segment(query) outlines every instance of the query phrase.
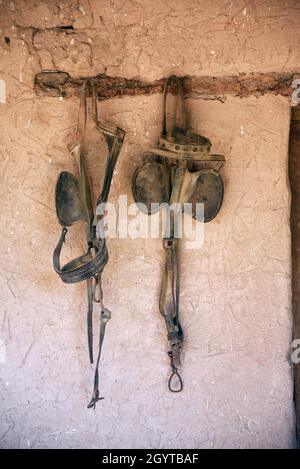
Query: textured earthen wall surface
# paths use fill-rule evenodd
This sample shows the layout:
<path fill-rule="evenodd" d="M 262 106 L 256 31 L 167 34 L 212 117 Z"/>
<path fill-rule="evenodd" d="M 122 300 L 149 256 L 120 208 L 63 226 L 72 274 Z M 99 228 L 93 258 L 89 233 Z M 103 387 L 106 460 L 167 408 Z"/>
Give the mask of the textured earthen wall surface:
<path fill-rule="evenodd" d="M 299 250 L 299 221 L 300 217 L 299 190 L 299 179 L 300 175 L 299 166 L 300 140 L 300 119 L 299 106 L 292 109 L 289 145 L 289 174 L 291 189 L 292 200 L 291 209 L 291 223 L 292 245 L 292 302 L 294 322 L 293 332 L 293 336 L 296 340 L 300 335 L 300 294 L 300 280 L 299 269 L 300 263 Z M 294 365 L 295 404 L 297 431 L 297 436 L 298 446 L 300 443 L 300 364 Z"/>
<path fill-rule="evenodd" d="M 157 305 L 163 254 L 160 240 L 109 240 L 110 261 L 103 277 L 105 303 L 114 313 L 107 329 L 101 370 L 103 399 L 95 412 L 86 409 L 92 387 L 92 371 L 88 364 L 85 324 L 85 285 L 64 285 L 52 270 L 52 253 L 60 233 L 54 206 L 54 186 L 59 171 L 76 169 L 67 150 L 75 131 L 78 100 L 36 96 L 33 77 L 43 69 L 58 69 L 78 78 L 101 73 L 145 80 L 161 79 L 171 73 L 200 76 L 260 72 L 289 72 L 299 69 L 299 2 L 274 1 L 156 2 L 37 1 L 1 1 L 0 77 L 6 83 L 6 102 L 0 104 L 1 145 L 0 149 L 1 205 L 1 407 L 0 444 L 2 448 L 89 447 L 221 448 L 292 447 L 294 443 L 293 385 L 289 357 L 292 326 L 291 312 L 290 243 L 289 217 L 290 199 L 287 172 L 287 156 L 290 109 L 288 99 L 280 96 L 229 98 L 223 103 L 209 100 L 186 99 L 194 129 L 212 139 L 213 150 L 227 156 L 223 172 L 226 188 L 224 204 L 218 217 L 205 227 L 205 244 L 198 252 L 181 249 L 182 272 L 181 291 L 182 321 L 186 336 L 183 360 L 184 393 L 177 395 L 170 394 L 166 387 L 169 366 L 164 326 Z M 103 121 L 123 127 L 127 134 L 112 185 L 111 200 L 116 201 L 120 193 L 132 200 L 130 185 L 131 177 L 145 150 L 156 143 L 161 121 L 161 94 L 110 99 L 98 104 Z M 103 166 L 104 145 L 89 128 L 90 148 L 88 167 L 96 194 Z M 65 248 L 69 257 L 82 251 L 85 237 L 75 228 Z"/>

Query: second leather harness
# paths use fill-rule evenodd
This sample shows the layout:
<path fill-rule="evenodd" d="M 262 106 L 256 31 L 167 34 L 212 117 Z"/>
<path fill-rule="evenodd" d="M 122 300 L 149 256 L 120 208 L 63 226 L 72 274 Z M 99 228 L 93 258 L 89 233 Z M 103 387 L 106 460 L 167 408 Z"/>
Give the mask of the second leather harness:
<path fill-rule="evenodd" d="M 175 204 L 182 208 L 183 204 L 189 203 L 192 208 L 191 215 L 201 222 L 208 222 L 214 219 L 219 211 L 223 200 L 224 187 L 219 171 L 224 162 L 224 156 L 210 154 L 211 142 L 206 138 L 192 132 L 188 125 L 185 109 L 182 81 L 176 77 L 169 77 L 165 83 L 163 97 L 163 114 L 162 131 L 158 143 L 158 148 L 152 149 L 145 153 L 146 160 L 136 169 L 132 181 L 132 190 L 134 199 L 142 211 L 150 215 L 158 211 L 161 206 L 171 206 Z M 183 331 L 179 321 L 179 274 L 177 233 L 180 213 L 170 210 L 169 217 L 169 223 L 165 230 L 163 242 L 166 258 L 159 299 L 159 310 L 165 321 L 170 349 L 168 353 L 171 363 L 171 373 L 168 384 L 170 391 L 179 392 L 183 389 L 183 383 L 178 371 L 183 342 Z M 167 125 L 167 96 L 169 89 L 174 83 L 177 89 L 177 98 L 170 128 Z M 181 108 L 183 123 L 178 124 L 178 100 Z M 197 210 L 197 204 L 204 204 L 204 213 Z M 171 293 L 171 303 L 167 303 L 168 289 Z M 177 383 L 172 382 L 177 376 Z"/>

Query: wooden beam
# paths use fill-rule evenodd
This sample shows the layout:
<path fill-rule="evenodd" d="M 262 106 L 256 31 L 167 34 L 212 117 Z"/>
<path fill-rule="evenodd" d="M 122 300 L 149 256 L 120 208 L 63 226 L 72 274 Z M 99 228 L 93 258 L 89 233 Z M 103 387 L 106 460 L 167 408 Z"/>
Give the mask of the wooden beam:
<path fill-rule="evenodd" d="M 215 76 L 191 77 L 187 76 L 183 77 L 184 93 L 188 97 L 207 99 L 216 99 L 221 101 L 225 101 L 228 95 L 241 97 L 252 96 L 260 96 L 266 94 L 272 94 L 290 97 L 293 91 L 292 84 L 294 78 L 300 77 L 300 73 L 268 73 L 264 74 L 258 73 L 242 74 L 236 76 L 214 77 Z M 163 88 L 164 78 L 153 82 L 146 82 L 135 79 L 128 79 L 120 77 L 113 77 L 105 75 L 99 75 L 93 78 L 98 98 L 99 99 L 108 99 L 116 97 L 143 95 L 149 95 L 157 93 L 161 93 Z M 38 73 L 35 77 L 35 90 L 38 96 L 60 96 L 67 98 L 71 96 L 78 95 L 80 86 L 86 77 L 78 78 L 73 78 L 68 73 L 61 71 L 49 70 Z"/>

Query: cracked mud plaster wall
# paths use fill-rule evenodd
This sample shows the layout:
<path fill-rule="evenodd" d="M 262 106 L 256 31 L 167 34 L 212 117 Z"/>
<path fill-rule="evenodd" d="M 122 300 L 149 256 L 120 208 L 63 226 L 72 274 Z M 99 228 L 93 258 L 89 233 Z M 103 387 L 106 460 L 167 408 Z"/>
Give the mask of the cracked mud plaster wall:
<path fill-rule="evenodd" d="M 33 89 L 34 75 L 44 69 L 58 69 L 79 77 L 101 73 L 145 80 L 159 79 L 172 73 L 180 75 L 215 75 L 273 71 L 287 72 L 299 69 L 299 1 L 146 1 L 142 3 L 130 1 L 0 1 L 0 77 L 6 84 L 6 103 L 0 105 L 1 145 L 0 149 L 1 199 L 1 318 L 1 370 L 1 410 L 0 443 L 2 448 L 89 447 L 217 448 L 290 447 L 294 446 L 294 414 L 292 400 L 292 380 L 289 354 L 291 337 L 290 246 L 289 214 L 290 198 L 287 177 L 287 152 L 290 112 L 288 99 L 278 96 L 228 98 L 225 103 L 192 99 L 186 100 L 194 128 L 213 140 L 213 151 L 225 154 L 226 162 L 223 173 L 226 187 L 224 204 L 218 217 L 205 227 L 205 244 L 198 252 L 181 250 L 182 273 L 181 292 L 182 321 L 186 336 L 183 363 L 184 392 L 178 396 L 168 393 L 166 385 L 169 368 L 164 325 L 158 312 L 157 304 L 163 254 L 160 240 L 109 240 L 110 262 L 103 276 L 105 300 L 113 315 L 107 329 L 101 370 L 102 392 L 105 397 L 95 412 L 86 409 L 92 386 L 92 371 L 88 364 L 85 324 L 85 285 L 64 285 L 52 270 L 52 253 L 60 233 L 55 214 L 53 191 L 58 172 L 75 168 L 66 148 L 74 134 L 78 100 L 36 96 Z M 131 202 L 130 179 L 145 150 L 156 143 L 161 121 L 161 94 L 150 96 L 125 97 L 98 103 L 102 119 L 125 128 L 127 135 L 113 181 L 111 199 L 115 202 L 119 194 L 126 194 Z M 91 147 L 88 164 L 96 193 L 103 166 L 103 143 L 96 143 L 95 134 L 89 129 Z M 75 228 L 66 247 L 69 258 L 84 248 L 84 237 Z"/>

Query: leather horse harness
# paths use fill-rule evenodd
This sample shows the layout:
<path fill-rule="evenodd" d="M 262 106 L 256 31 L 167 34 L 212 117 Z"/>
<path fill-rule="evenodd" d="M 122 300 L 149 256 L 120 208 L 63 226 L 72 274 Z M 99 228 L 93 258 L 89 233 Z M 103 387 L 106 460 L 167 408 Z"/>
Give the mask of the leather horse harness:
<path fill-rule="evenodd" d="M 218 171 L 224 163 L 224 156 L 210 154 L 211 143 L 207 138 L 193 133 L 189 127 L 185 110 L 182 83 L 177 77 L 170 77 L 165 83 L 163 97 L 163 114 L 162 131 L 158 143 L 158 148 L 150 150 L 144 154 L 146 160 L 136 169 L 132 181 L 132 189 L 134 200 L 142 211 L 150 215 L 158 211 L 161 206 L 166 207 L 176 204 L 182 209 L 183 204 L 190 203 L 193 218 L 203 222 L 208 222 L 214 219 L 220 209 L 223 198 L 224 188 L 222 179 Z M 165 231 L 163 242 L 166 258 L 159 299 L 159 310 L 165 321 L 170 349 L 168 353 L 171 364 L 171 373 L 168 384 L 170 392 L 180 392 L 184 386 L 178 371 L 183 342 L 183 331 L 179 321 L 179 282 L 178 241 L 177 237 L 180 213 L 170 210 L 169 223 Z M 174 81 L 177 88 L 177 96 L 171 128 L 167 128 L 167 96 L 170 86 Z M 182 111 L 183 125 L 179 126 L 178 121 L 178 100 Z M 202 212 L 197 210 L 197 204 L 204 204 L 204 217 Z M 171 301 L 167 302 L 167 295 L 170 290 L 171 296 Z"/>
<path fill-rule="evenodd" d="M 207 138 L 193 133 L 188 124 L 184 103 L 182 81 L 175 77 L 171 77 L 166 80 L 163 95 L 163 115 L 162 130 L 157 149 L 151 149 L 145 153 L 145 160 L 135 171 L 132 181 L 132 189 L 134 200 L 142 211 L 150 215 L 156 212 L 163 206 L 169 213 L 168 223 L 164 230 L 163 243 L 166 258 L 159 299 L 159 310 L 165 321 L 170 349 L 168 353 L 171 364 L 171 373 L 168 384 L 170 391 L 177 392 L 182 391 L 183 383 L 178 370 L 183 343 L 183 331 L 179 319 L 179 296 L 178 227 L 184 204 L 188 203 L 192 206 L 191 214 L 197 221 L 206 222 L 213 220 L 219 211 L 223 200 L 224 187 L 219 171 L 224 162 L 224 156 L 210 154 L 211 143 Z M 108 260 L 108 253 L 104 236 L 99 234 L 98 225 L 103 218 L 103 211 L 99 210 L 100 205 L 107 202 L 113 173 L 126 132 L 119 128 L 110 129 L 101 125 L 98 119 L 96 95 L 92 78 L 82 84 L 77 130 L 75 142 L 70 148 L 70 152 L 74 157 L 78 167 L 78 177 L 67 171 L 60 172 L 56 186 L 56 209 L 58 220 L 62 227 L 62 233 L 53 255 L 54 268 L 64 283 L 75 283 L 87 280 L 88 305 L 87 316 L 88 346 L 90 362 L 93 363 L 93 302 L 99 303 L 100 313 L 99 347 L 95 370 L 93 396 L 87 408 L 95 408 L 96 402 L 102 398 L 99 394 L 99 375 L 98 371 L 106 324 L 112 315 L 104 306 L 101 284 L 101 275 Z M 85 168 L 82 147 L 85 136 L 87 116 L 87 96 L 91 88 L 92 94 L 92 113 L 95 127 L 104 138 L 108 148 L 107 162 L 101 191 L 94 212 L 92 203 L 91 192 Z M 60 258 L 62 247 L 69 227 L 80 221 L 86 225 L 87 252 L 61 267 Z M 167 96 L 171 85 L 176 85 L 177 95 L 171 125 L 167 127 Z M 183 124 L 179 125 L 178 101 L 182 111 Z M 198 204 L 204 205 L 204 214 L 197 209 Z M 175 211 L 167 209 L 174 204 L 178 207 Z"/>
<path fill-rule="evenodd" d="M 56 209 L 58 220 L 62 227 L 62 233 L 53 255 L 54 268 L 64 283 L 75 283 L 83 281 L 87 281 L 88 306 L 87 315 L 88 345 L 90 361 L 93 365 L 93 303 L 97 302 L 100 307 L 100 323 L 98 356 L 95 370 L 93 396 L 87 408 L 95 408 L 96 402 L 103 398 L 99 396 L 99 375 L 98 371 L 102 345 L 104 337 L 106 324 L 111 316 L 110 311 L 103 306 L 103 295 L 101 285 L 101 275 L 108 260 L 108 253 L 105 238 L 98 235 L 96 227 L 102 216 L 97 214 L 93 209 L 90 186 L 86 172 L 82 147 L 84 142 L 87 117 L 87 95 L 90 87 L 92 91 L 92 111 L 95 127 L 104 138 L 108 148 L 108 154 L 102 188 L 97 201 L 97 207 L 107 202 L 113 174 L 125 135 L 124 131 L 119 128 L 109 128 L 102 126 L 98 119 L 97 110 L 97 101 L 93 81 L 88 79 L 83 83 L 81 91 L 77 130 L 75 142 L 69 149 L 78 166 L 78 177 L 67 171 L 60 172 L 56 186 Z M 60 256 L 63 244 L 69 227 L 80 221 L 85 223 L 86 228 L 87 252 L 61 267 Z"/>

